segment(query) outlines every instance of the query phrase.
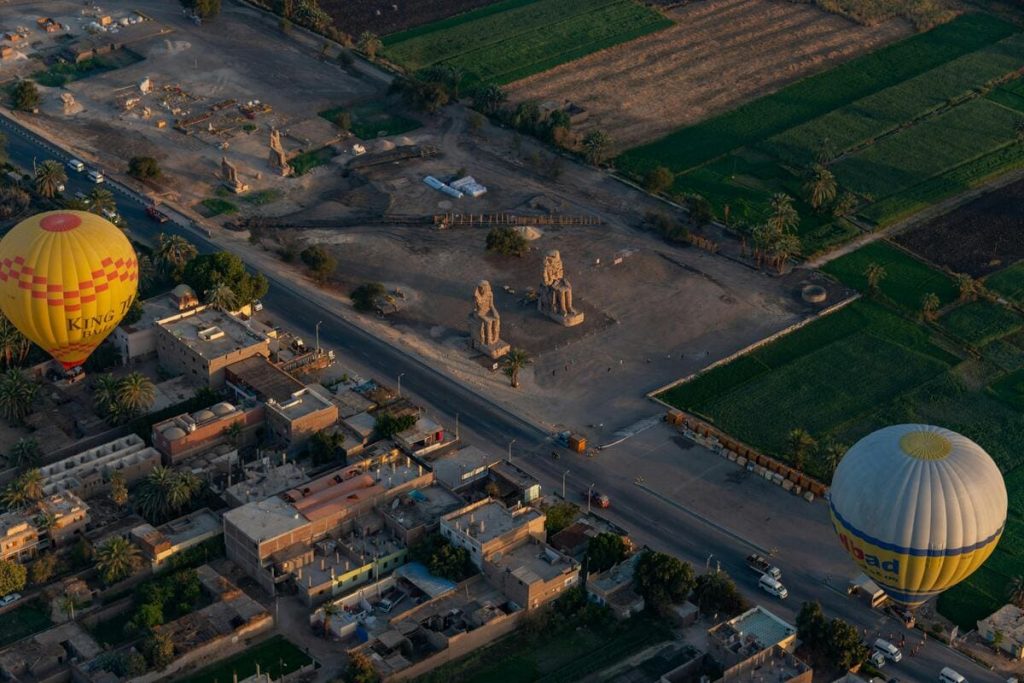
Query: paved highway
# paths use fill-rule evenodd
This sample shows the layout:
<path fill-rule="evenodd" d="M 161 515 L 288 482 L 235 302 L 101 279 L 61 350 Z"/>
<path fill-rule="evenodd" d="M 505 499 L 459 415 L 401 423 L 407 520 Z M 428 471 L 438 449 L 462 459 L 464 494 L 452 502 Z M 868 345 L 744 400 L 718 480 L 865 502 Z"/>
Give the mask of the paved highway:
<path fill-rule="evenodd" d="M 838 616 L 868 631 L 871 638 L 877 632 L 900 634 L 901 625 L 824 584 L 820 569 L 787 565 L 785 556 L 777 558 L 791 596 L 784 603 L 757 590 L 756 577 L 742 562 L 748 552 L 775 547 L 771 534 L 783 534 L 790 543 L 800 527 L 791 525 L 766 526 L 764 537 L 748 542 L 726 533 L 634 483 L 635 474 L 617 466 L 612 453 L 589 460 L 565 452 L 557 461 L 549 456 L 553 448 L 546 434 L 423 363 L 360 329 L 334 312 L 310 300 L 302 287 L 274 272 L 264 272 L 271 285 L 263 304 L 284 326 L 307 338 L 313 337 L 316 322 L 321 321 L 320 344 L 337 350 L 354 370 L 391 382 L 401 373 L 403 392 L 424 403 L 433 415 L 451 426 L 458 414 L 464 440 L 489 443 L 494 450 L 504 451 L 513 440 L 513 460 L 536 475 L 548 491 L 560 491 L 564 480 L 568 498 L 578 498 L 581 490 L 594 483 L 614 501 L 606 516 L 630 530 L 636 541 L 673 553 L 702 568 L 711 558 L 736 579 L 746 595 L 791 620 L 804 600 L 820 600 L 828 616 Z M 203 253 L 222 249 L 191 227 L 188 219 L 168 209 L 173 221 L 159 225 L 144 214 L 146 199 L 108 176 L 107 187 L 115 193 L 119 210 L 133 234 L 151 243 L 159 232 L 179 234 L 191 240 Z M 885 675 L 907 681 L 935 681 L 942 666 L 951 666 L 973 681 L 995 682 L 1004 680 L 930 638 L 918 656 L 885 668 Z M 70 155 L 0 115 L 0 125 L 8 137 L 8 154 L 13 161 L 27 169 L 48 157 L 66 161 Z M 67 195 L 95 187 L 84 175 L 69 171 Z M 919 632 L 907 632 L 908 645 L 921 641 Z M 665 477 L 683 476 L 669 471 Z"/>

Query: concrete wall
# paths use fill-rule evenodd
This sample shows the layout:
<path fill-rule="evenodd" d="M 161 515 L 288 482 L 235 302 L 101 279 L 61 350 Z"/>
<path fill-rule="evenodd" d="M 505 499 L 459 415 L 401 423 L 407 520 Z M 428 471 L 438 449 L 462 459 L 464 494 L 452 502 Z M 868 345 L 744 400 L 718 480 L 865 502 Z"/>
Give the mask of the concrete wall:
<path fill-rule="evenodd" d="M 265 339 L 259 342 L 254 341 L 248 346 L 240 348 L 215 358 L 206 359 L 187 345 L 180 342 L 163 327 L 156 326 L 156 344 L 161 366 L 172 372 L 183 374 L 195 382 L 216 389 L 223 387 L 225 380 L 224 368 L 233 363 L 258 355 L 269 357 L 269 340 Z"/>
<path fill-rule="evenodd" d="M 163 455 L 167 464 L 175 464 L 192 455 L 227 441 L 223 431 L 237 422 L 241 424 L 243 429 L 254 431 L 264 422 L 265 407 L 261 404 L 242 413 L 232 415 L 200 425 L 192 432 L 171 442 L 154 426 L 151 433 L 152 443 Z M 165 423 L 159 423 L 162 427 Z"/>

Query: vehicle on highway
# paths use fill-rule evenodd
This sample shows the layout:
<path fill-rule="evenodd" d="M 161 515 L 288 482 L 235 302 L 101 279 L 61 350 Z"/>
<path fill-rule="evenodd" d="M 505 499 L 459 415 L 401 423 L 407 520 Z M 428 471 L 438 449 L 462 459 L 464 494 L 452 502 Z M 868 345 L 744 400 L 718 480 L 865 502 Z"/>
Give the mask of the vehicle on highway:
<path fill-rule="evenodd" d="M 782 576 L 781 570 L 777 567 L 771 564 L 767 558 L 757 553 L 753 553 L 746 558 L 746 562 L 749 567 L 761 574 L 767 575 L 777 580 L 781 580 Z"/>
<path fill-rule="evenodd" d="M 589 500 L 590 504 L 599 508 L 606 508 L 610 507 L 610 500 L 608 496 L 595 490 L 582 490 L 582 496 L 585 501 Z"/>
<path fill-rule="evenodd" d="M 97 184 L 103 183 L 106 180 L 102 172 L 95 170 L 91 170 L 87 172 L 87 177 L 93 182 Z"/>
<path fill-rule="evenodd" d="M 967 679 L 952 668 L 948 667 L 944 667 L 940 672 L 938 679 L 939 683 L 967 683 Z"/>
<path fill-rule="evenodd" d="M 101 212 L 103 216 L 112 222 L 116 222 L 118 217 L 118 213 L 116 209 L 110 208 L 103 208 Z"/>
<path fill-rule="evenodd" d="M 66 188 L 64 184 L 60 183 L 57 187 L 57 193 L 61 193 L 65 192 Z"/>
<path fill-rule="evenodd" d="M 146 212 L 148 216 L 159 223 L 164 223 L 169 220 L 169 216 L 160 210 L 155 206 L 151 205 L 146 207 Z"/>
<path fill-rule="evenodd" d="M 877 651 L 873 651 L 869 657 L 868 661 L 876 668 L 879 669 L 883 668 L 886 664 L 886 659 L 883 653 Z M 882 680 L 880 679 L 872 679 L 875 680 Z"/>
<path fill-rule="evenodd" d="M 82 202 L 83 204 L 87 206 L 91 205 L 91 199 L 86 194 L 81 191 L 77 191 L 74 196 L 75 199 Z"/>
<path fill-rule="evenodd" d="M 888 660 L 894 663 L 900 662 L 902 658 L 902 653 L 900 649 L 893 644 L 886 640 L 879 638 L 873 643 L 873 650 L 880 653 Z"/>
<path fill-rule="evenodd" d="M 255 300 L 252 304 L 252 308 L 254 312 L 259 312 L 263 310 L 263 303 L 259 300 Z M 163 220 L 159 222 L 164 222 Z"/>
<path fill-rule="evenodd" d="M 786 599 L 788 596 L 788 591 L 782 583 L 766 574 L 761 576 L 758 586 L 767 593 L 775 597 L 782 599 Z"/>
<path fill-rule="evenodd" d="M 84 162 L 74 158 L 71 158 L 67 163 L 68 168 L 74 171 L 78 172 L 82 172 L 86 169 Z"/>
<path fill-rule="evenodd" d="M 890 603 L 884 605 L 883 611 L 901 622 L 907 629 L 913 629 L 916 624 L 916 619 L 913 612 L 899 605 Z"/>
<path fill-rule="evenodd" d="M 14 603 L 21 599 L 21 595 L 18 593 L 12 593 L 0 598 L 0 608 Z"/>

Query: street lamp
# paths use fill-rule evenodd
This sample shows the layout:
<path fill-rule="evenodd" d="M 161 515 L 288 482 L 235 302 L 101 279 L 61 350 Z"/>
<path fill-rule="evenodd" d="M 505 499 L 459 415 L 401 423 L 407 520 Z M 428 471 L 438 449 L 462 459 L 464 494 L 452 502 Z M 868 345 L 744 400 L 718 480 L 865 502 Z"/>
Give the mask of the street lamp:
<path fill-rule="evenodd" d="M 322 320 L 317 322 L 315 326 L 316 346 L 316 354 L 318 358 L 320 354 L 319 335 L 319 329 L 323 322 Z"/>
<path fill-rule="evenodd" d="M 400 373 L 397 378 L 398 385 L 397 394 L 398 394 L 398 398 L 401 398 L 402 394 L 401 393 L 401 385 L 402 377 L 403 377 L 405 373 Z"/>
<path fill-rule="evenodd" d="M 592 494 L 595 483 L 593 483 L 588 487 L 587 504 L 587 511 L 589 515 L 591 512 L 591 506 Z"/>
<path fill-rule="evenodd" d="M 562 476 L 562 495 L 563 501 L 566 497 L 566 477 L 570 470 L 566 469 Z"/>
<path fill-rule="evenodd" d="M 507 460 L 510 464 L 512 461 L 512 446 L 516 441 L 516 439 L 512 439 L 509 443 L 508 448 L 508 453 Z"/>

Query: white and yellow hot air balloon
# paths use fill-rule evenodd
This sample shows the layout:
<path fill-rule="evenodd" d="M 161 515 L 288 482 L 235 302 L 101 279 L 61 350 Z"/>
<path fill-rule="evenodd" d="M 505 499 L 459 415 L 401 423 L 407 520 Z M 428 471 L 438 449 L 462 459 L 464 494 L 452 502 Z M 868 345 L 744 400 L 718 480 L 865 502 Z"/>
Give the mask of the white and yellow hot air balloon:
<path fill-rule="evenodd" d="M 886 427 L 861 439 L 847 452 L 835 472 L 829 498 L 832 520 L 840 542 L 856 564 L 897 603 L 912 609 L 965 579 L 982 565 L 996 547 L 1004 528 L 1007 514 L 1007 495 L 1002 475 L 990 456 L 972 440 L 941 427 L 908 424 Z"/>
<path fill-rule="evenodd" d="M 122 231 L 108 221 L 92 213 L 65 210 L 48 212 L 29 217 L 16 225 L 0 240 L 0 310 L 25 336 L 48 352 L 68 370 L 81 364 L 114 329 L 129 309 L 136 295 L 138 282 L 138 261 L 131 244 Z"/>

